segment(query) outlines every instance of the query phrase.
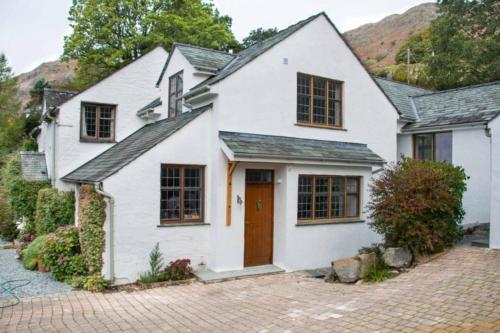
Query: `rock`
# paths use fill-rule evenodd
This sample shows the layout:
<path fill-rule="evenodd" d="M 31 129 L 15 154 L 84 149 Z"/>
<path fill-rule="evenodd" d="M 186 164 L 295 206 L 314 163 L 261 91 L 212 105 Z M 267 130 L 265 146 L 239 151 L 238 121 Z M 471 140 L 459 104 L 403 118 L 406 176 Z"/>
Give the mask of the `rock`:
<path fill-rule="evenodd" d="M 360 277 L 363 278 L 371 267 L 377 264 L 377 255 L 374 253 L 365 253 L 367 254 L 362 254 L 358 255 L 361 264 L 360 273 Z"/>
<path fill-rule="evenodd" d="M 333 271 L 332 269 L 332 271 L 327 273 L 324 278 L 324 281 L 327 283 L 334 283 L 336 279 L 335 273 Z"/>
<path fill-rule="evenodd" d="M 405 249 L 401 248 L 387 248 L 384 252 L 383 259 L 387 266 L 394 268 L 399 268 L 408 267 L 412 260 L 412 256 L 411 252 Z"/>
<path fill-rule="evenodd" d="M 337 260 L 332 263 L 334 271 L 340 282 L 347 283 L 351 283 L 355 282 L 359 280 L 361 275 L 361 260 L 357 257 L 348 258 Z"/>
<path fill-rule="evenodd" d="M 401 273 L 397 270 L 390 270 L 389 273 L 394 275 L 398 275 Z"/>

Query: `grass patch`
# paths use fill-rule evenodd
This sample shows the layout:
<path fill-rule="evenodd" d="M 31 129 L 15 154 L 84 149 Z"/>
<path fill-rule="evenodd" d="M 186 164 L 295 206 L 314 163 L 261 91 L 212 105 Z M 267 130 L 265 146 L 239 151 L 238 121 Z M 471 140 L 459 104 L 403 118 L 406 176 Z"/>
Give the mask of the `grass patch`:
<path fill-rule="evenodd" d="M 365 282 L 380 282 L 393 278 L 398 275 L 389 270 L 389 268 L 381 266 L 382 265 L 372 265 L 363 278 L 364 283 Z"/>

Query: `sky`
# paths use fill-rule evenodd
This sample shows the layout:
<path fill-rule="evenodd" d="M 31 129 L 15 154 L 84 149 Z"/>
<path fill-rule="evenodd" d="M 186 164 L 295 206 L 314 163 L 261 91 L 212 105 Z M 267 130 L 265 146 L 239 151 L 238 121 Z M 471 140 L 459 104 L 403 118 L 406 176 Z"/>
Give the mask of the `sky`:
<path fill-rule="evenodd" d="M 260 27 L 268 28 L 275 27 L 281 29 L 324 10 L 341 32 L 346 31 L 367 23 L 376 22 L 389 15 L 403 12 L 416 5 L 431 0 L 300 0 L 213 0 L 214 5 L 223 14 L 231 16 L 233 20 L 232 30 L 238 40 L 242 40 L 250 30 Z M 0 53 L 5 53 L 9 63 L 16 75 L 33 69 L 44 62 L 58 59 L 62 53 L 63 49 L 64 36 L 72 33 L 67 18 L 72 0 L 0 0 Z"/>

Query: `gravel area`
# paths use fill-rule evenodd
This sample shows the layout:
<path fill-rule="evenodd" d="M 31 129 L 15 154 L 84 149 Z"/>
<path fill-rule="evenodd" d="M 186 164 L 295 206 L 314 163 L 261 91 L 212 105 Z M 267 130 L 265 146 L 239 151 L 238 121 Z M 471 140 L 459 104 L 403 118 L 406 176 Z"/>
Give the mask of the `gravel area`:
<path fill-rule="evenodd" d="M 50 273 L 42 273 L 35 271 L 30 271 L 25 269 L 20 261 L 16 259 L 16 255 L 15 250 L 0 250 L 0 284 L 6 282 L 4 281 L 25 279 L 31 282 L 27 285 L 14 290 L 15 295 L 20 298 L 32 297 L 36 296 L 52 294 L 63 293 L 71 291 L 72 287 L 63 283 L 55 281 L 52 277 Z M 7 294 L 0 288 L 0 305 L 5 302 L 9 302 L 13 298 Z"/>
<path fill-rule="evenodd" d="M 3 246 L 11 244 L 11 242 L 8 242 L 4 240 L 0 237 L 0 248 L 4 247 Z"/>

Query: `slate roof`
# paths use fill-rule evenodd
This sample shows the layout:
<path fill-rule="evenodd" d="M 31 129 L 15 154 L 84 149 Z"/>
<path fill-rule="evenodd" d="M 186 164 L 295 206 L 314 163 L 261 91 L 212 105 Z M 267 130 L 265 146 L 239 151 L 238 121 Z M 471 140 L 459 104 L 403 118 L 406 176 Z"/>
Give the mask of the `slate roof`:
<path fill-rule="evenodd" d="M 226 132 L 220 131 L 219 136 L 233 153 L 235 157 L 246 158 L 287 159 L 310 161 L 323 161 L 353 163 L 383 164 L 385 161 L 371 150 L 364 144 L 345 142 L 307 139 L 292 137 L 277 136 L 254 134 L 230 132 Z"/>
<path fill-rule="evenodd" d="M 139 110 L 138 110 L 136 114 L 139 115 L 140 115 L 146 111 L 150 110 L 162 105 L 162 102 L 160 97 L 157 98 L 143 107 Z"/>
<path fill-rule="evenodd" d="M 70 182 L 80 182 L 84 183 L 99 182 L 114 174 L 146 152 L 185 126 L 201 114 L 212 107 L 212 103 L 194 110 L 184 113 L 173 120 L 166 119 L 150 124 L 146 125 L 115 145 L 62 178 L 64 180 Z"/>
<path fill-rule="evenodd" d="M 167 60 L 166 61 L 158 80 L 156 84 L 158 86 L 162 80 L 168 65 L 171 56 L 174 52 L 174 49 L 177 48 L 195 68 L 215 73 L 221 69 L 235 57 L 235 55 L 222 51 L 202 47 L 198 46 L 179 43 L 174 43 L 173 48 Z"/>
<path fill-rule="evenodd" d="M 78 92 L 55 89 L 49 88 L 45 88 L 43 93 L 47 109 L 54 108 L 59 106 L 77 94 L 78 94 Z"/>
<path fill-rule="evenodd" d="M 412 130 L 424 128 L 441 127 L 474 123 L 487 123 L 500 114 L 500 81 L 444 91 L 418 96 L 412 98 L 419 115 L 419 120 L 404 127 L 404 130 Z"/>
<path fill-rule="evenodd" d="M 385 93 L 400 112 L 403 119 L 414 121 L 418 119 L 413 108 L 411 99 L 408 97 L 432 93 L 433 91 L 391 80 L 379 77 L 374 77 L 374 78 L 380 87 Z"/>
<path fill-rule="evenodd" d="M 23 151 L 20 153 L 21 161 L 21 168 L 22 174 L 25 179 L 29 181 L 43 181 L 48 180 L 47 166 L 46 165 L 45 154 L 43 153 L 28 151 Z"/>
<path fill-rule="evenodd" d="M 320 16 L 325 14 L 321 12 L 297 23 L 279 32 L 275 35 L 264 40 L 254 44 L 237 54 L 235 58 L 223 68 L 215 75 L 192 88 L 191 91 L 195 90 L 200 86 L 213 84 L 225 78 L 244 66 L 262 54 L 294 33 L 299 30 L 307 24 Z"/>

